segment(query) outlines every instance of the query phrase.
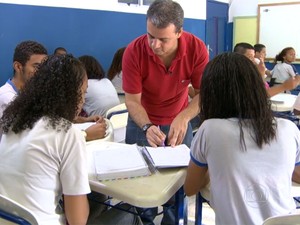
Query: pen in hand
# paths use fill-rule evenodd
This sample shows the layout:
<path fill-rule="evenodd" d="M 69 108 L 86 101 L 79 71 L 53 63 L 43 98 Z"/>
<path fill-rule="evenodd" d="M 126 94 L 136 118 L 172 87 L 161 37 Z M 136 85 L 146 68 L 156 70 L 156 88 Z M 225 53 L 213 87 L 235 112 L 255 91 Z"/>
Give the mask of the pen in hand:
<path fill-rule="evenodd" d="M 162 147 L 165 147 L 165 140 L 163 140 L 161 144 Z M 160 128 L 159 124 L 158 126 L 157 126 L 160 131 L 161 131 Z"/>

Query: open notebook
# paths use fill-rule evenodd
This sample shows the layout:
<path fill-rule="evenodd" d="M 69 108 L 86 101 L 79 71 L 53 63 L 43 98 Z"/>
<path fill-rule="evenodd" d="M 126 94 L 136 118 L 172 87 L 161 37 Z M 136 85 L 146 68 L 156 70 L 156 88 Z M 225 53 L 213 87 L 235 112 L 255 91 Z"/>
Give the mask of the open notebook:
<path fill-rule="evenodd" d="M 113 144 L 106 147 L 93 152 L 94 159 L 97 178 L 99 180 L 107 180 L 116 179 L 137 177 L 142 176 L 146 176 L 150 175 L 155 172 L 155 168 L 163 168 L 178 167 L 187 166 L 189 162 L 190 156 L 190 152 L 189 148 L 185 145 L 179 145 L 174 148 L 170 147 L 160 147 L 156 148 L 148 147 L 139 147 L 136 145 L 120 144 L 119 142 L 117 146 Z"/>

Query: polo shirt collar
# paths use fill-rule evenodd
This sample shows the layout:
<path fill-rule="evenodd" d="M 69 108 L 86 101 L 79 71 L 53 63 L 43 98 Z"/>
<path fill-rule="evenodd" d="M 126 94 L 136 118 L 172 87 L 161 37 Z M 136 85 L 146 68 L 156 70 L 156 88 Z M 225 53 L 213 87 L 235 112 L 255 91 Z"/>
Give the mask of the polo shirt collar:
<path fill-rule="evenodd" d="M 11 84 L 11 86 L 15 91 L 17 94 L 19 92 L 15 85 L 10 78 L 9 80 L 8 78 L 7 82 L 10 86 Z"/>

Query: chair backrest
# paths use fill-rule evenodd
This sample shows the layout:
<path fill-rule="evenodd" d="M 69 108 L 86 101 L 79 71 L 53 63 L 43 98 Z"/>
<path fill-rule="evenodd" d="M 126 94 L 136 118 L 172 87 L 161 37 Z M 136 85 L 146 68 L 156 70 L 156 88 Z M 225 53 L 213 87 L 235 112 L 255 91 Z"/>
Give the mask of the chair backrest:
<path fill-rule="evenodd" d="M 106 118 L 109 119 L 112 124 L 114 131 L 114 142 L 125 143 L 126 130 L 128 115 L 128 111 L 126 107 L 125 103 L 118 105 L 108 110 L 106 114 Z"/>
<path fill-rule="evenodd" d="M 126 103 L 121 103 L 123 104 L 120 104 L 111 108 L 107 110 L 105 118 L 106 116 L 107 120 L 108 118 L 109 120 L 112 115 L 113 112 L 114 114 L 120 112 L 121 112 L 121 113 L 125 111 L 127 112 L 127 108 L 125 104 Z"/>
<path fill-rule="evenodd" d="M 267 219 L 263 222 L 263 225 L 296 225 L 300 225 L 300 214 L 289 214 L 287 215 L 277 216 L 271 217 Z"/>
<path fill-rule="evenodd" d="M 34 215 L 35 214 L 25 207 L 11 199 L 2 195 L 0 195 L 0 224 L 9 224 L 16 223 L 14 224 L 27 225 L 38 225 L 39 223 L 37 217 Z M 13 222 L 11 223 L 7 223 L 4 221 L 8 221 Z"/>

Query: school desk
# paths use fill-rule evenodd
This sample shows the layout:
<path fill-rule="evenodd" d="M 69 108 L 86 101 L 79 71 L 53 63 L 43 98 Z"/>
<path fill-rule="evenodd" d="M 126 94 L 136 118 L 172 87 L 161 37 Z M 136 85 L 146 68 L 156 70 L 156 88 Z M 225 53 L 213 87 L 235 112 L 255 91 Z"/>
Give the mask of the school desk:
<path fill-rule="evenodd" d="M 270 98 L 270 99 L 272 103 L 271 107 L 273 111 L 280 112 L 284 112 L 291 111 L 293 108 L 293 106 L 297 97 L 298 96 L 286 93 L 280 93 L 276 95 Z"/>
<path fill-rule="evenodd" d="M 167 202 L 176 193 L 176 224 L 186 224 L 187 220 L 186 216 L 187 208 L 187 203 L 184 197 L 183 186 L 186 174 L 186 168 L 163 169 L 158 171 L 150 176 L 128 179 L 124 179 L 108 181 L 97 181 L 95 174 L 95 167 L 93 161 L 93 151 L 103 148 L 107 145 L 113 144 L 122 146 L 122 144 L 111 142 L 102 142 L 94 141 L 87 144 L 89 166 L 89 174 L 90 186 L 93 191 L 107 195 L 130 204 L 134 206 L 146 208 L 160 206 Z"/>

